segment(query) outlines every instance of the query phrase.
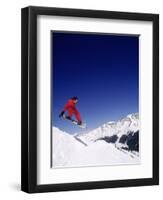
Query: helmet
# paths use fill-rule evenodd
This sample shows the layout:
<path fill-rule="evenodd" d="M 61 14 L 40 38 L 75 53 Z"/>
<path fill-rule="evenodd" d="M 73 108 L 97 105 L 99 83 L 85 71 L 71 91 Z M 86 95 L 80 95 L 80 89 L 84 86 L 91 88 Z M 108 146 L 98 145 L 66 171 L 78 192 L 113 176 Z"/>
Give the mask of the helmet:
<path fill-rule="evenodd" d="M 70 99 L 74 100 L 78 100 L 78 98 L 79 97 L 75 96 Z"/>

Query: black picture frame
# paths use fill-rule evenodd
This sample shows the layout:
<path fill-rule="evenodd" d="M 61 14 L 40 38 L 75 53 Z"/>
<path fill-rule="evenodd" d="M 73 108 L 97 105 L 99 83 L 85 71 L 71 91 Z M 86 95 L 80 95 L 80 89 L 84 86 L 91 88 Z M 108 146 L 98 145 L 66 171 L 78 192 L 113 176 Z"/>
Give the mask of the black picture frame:
<path fill-rule="evenodd" d="M 30 6 L 22 9 L 21 14 L 21 78 L 22 76 L 21 85 L 21 134 L 21 190 L 30 193 L 74 190 L 93 189 L 107 188 L 124 187 L 136 186 L 159 185 L 159 14 L 130 13 L 126 12 L 101 11 L 97 10 L 90 10 L 74 9 L 60 8 L 40 7 Z M 115 19 L 146 21 L 151 21 L 153 24 L 153 178 L 145 178 L 125 180 L 101 181 L 70 183 L 56 184 L 38 185 L 37 182 L 37 15 L 61 16 L 82 17 L 92 18 Z"/>

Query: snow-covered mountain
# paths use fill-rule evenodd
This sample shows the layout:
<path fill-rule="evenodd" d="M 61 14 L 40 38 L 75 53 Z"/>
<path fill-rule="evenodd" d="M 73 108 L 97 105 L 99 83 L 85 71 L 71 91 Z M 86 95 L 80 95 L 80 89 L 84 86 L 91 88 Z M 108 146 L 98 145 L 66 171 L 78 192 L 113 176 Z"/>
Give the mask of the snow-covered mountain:
<path fill-rule="evenodd" d="M 72 135 L 62 131 L 54 126 L 53 128 L 52 155 L 52 159 L 53 167 L 73 167 L 92 166 L 109 165 L 132 164 L 139 164 L 139 118 L 138 114 L 131 114 L 126 117 L 121 119 L 116 122 L 110 122 L 106 123 L 99 127 L 87 133 Z"/>
<path fill-rule="evenodd" d="M 136 113 L 134 114 L 127 115 L 127 117 L 121 119 L 116 122 L 114 121 L 106 123 L 99 127 L 93 130 L 86 134 L 79 134 L 78 137 L 79 138 L 86 143 L 94 142 L 98 140 L 104 140 L 109 143 L 113 143 L 117 145 L 122 146 L 122 145 L 130 150 L 133 150 L 138 151 L 139 149 L 139 115 Z M 135 143 L 135 147 L 134 145 Z"/>

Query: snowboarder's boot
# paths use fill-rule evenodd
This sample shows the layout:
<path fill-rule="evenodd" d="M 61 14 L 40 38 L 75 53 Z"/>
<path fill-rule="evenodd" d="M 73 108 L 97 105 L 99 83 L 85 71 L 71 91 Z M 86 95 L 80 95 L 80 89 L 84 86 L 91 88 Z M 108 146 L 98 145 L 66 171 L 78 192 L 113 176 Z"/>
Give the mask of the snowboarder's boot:
<path fill-rule="evenodd" d="M 82 125 L 82 122 L 80 121 L 79 120 L 77 124 L 79 125 Z"/>

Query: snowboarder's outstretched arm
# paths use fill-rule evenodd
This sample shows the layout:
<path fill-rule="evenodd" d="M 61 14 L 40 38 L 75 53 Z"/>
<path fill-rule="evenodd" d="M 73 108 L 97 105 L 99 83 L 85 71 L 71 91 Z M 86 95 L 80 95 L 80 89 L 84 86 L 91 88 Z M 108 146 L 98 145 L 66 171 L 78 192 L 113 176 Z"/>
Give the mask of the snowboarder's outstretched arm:
<path fill-rule="evenodd" d="M 65 104 L 64 108 L 60 114 L 59 117 L 62 117 L 66 111 L 68 111 L 72 106 L 73 108 L 73 106 L 70 100 Z"/>

